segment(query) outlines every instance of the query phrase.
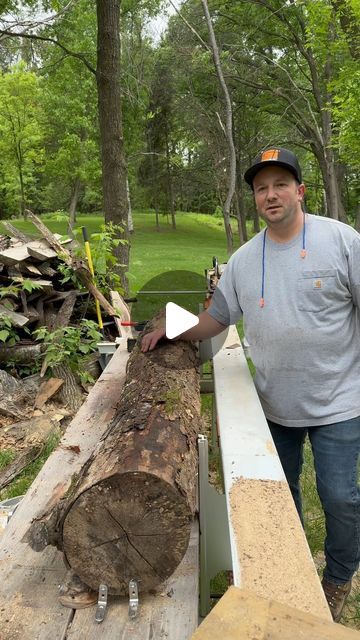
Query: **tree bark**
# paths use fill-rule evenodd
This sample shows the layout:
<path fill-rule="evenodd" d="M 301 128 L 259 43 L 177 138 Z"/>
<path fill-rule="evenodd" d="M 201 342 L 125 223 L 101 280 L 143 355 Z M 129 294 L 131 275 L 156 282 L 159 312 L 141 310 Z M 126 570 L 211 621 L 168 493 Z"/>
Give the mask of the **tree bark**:
<path fill-rule="evenodd" d="M 30 529 L 28 539 L 33 549 L 40 550 L 47 544 L 54 544 L 62 549 L 67 563 L 83 582 L 96 590 L 103 581 L 112 594 L 127 594 L 129 579 L 137 579 L 140 591 L 148 591 L 170 576 L 181 560 L 187 548 L 196 501 L 197 452 L 196 443 L 200 427 L 200 401 L 197 357 L 194 346 L 187 342 L 161 343 L 155 351 L 143 354 L 136 345 L 128 362 L 127 376 L 118 411 L 108 428 L 107 432 L 90 459 L 78 476 L 73 478 L 72 488 L 66 498 L 51 512 L 37 519 Z"/>
<path fill-rule="evenodd" d="M 97 0 L 97 67 L 96 74 L 98 93 L 98 103 L 101 146 L 103 202 L 105 221 L 120 225 L 123 231 L 118 234 L 127 243 L 121 244 L 113 251 L 119 260 L 118 269 L 125 293 L 128 289 L 128 283 L 125 273 L 128 269 L 129 259 L 128 204 L 127 193 L 127 176 L 122 129 L 122 120 L 120 86 L 120 0 Z"/>
<path fill-rule="evenodd" d="M 174 201 L 173 185 L 172 172 L 170 160 L 170 152 L 168 134 L 168 123 L 166 123 L 166 141 L 165 139 L 166 147 L 166 160 L 167 182 L 167 189 L 168 209 L 170 209 L 172 228 L 176 231 L 176 221 Z"/>
<path fill-rule="evenodd" d="M 346 223 L 347 219 L 342 201 L 334 157 L 332 149 L 321 146 L 321 147 L 315 144 L 311 144 L 314 154 L 318 160 L 323 180 L 325 193 L 327 214 L 331 218 L 340 220 Z"/>
<path fill-rule="evenodd" d="M 81 182 L 80 184 L 80 179 L 76 176 L 72 191 L 71 199 L 69 207 L 69 225 L 71 229 L 72 229 L 76 221 L 76 210 L 79 197 Z"/>

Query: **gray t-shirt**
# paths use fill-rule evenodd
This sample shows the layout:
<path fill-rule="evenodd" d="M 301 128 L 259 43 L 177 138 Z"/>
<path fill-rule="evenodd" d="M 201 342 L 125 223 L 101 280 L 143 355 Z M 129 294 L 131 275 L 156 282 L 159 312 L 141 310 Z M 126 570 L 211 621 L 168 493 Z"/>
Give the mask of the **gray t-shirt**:
<path fill-rule="evenodd" d="M 266 235 L 264 263 L 264 307 L 260 306 L 262 283 L 262 259 L 264 230 L 236 251 L 230 259 L 221 278 L 208 311 L 213 318 L 226 325 L 237 323 L 243 314 L 245 334 L 250 346 L 252 359 L 256 367 L 255 383 L 266 417 L 274 422 L 291 427 L 318 426 L 346 420 L 360 415 L 360 236 L 352 227 L 331 219 L 307 214 L 305 228 L 306 257 L 301 257 L 303 238 L 302 232 L 288 243 L 276 243 Z"/>

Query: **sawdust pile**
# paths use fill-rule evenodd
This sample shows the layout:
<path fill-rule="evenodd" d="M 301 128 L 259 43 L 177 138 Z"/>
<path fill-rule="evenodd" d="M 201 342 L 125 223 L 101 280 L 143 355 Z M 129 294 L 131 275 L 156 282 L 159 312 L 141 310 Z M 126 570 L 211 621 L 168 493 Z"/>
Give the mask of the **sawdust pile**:
<path fill-rule="evenodd" d="M 241 569 L 241 587 L 253 591 L 263 597 L 272 598 L 278 601 L 329 619 L 330 615 L 300 521 L 297 515 L 290 491 L 286 482 L 282 481 L 249 479 L 239 478 L 234 484 L 230 492 L 231 517 Z"/>

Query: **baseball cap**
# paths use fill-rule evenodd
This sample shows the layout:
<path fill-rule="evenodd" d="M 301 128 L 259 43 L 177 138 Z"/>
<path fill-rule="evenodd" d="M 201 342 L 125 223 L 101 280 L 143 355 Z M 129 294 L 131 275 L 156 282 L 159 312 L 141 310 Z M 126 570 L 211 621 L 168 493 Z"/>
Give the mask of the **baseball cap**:
<path fill-rule="evenodd" d="M 277 165 L 289 170 L 294 176 L 299 183 L 302 183 L 302 175 L 300 166 L 296 156 L 292 151 L 284 148 L 269 148 L 260 153 L 255 159 L 252 165 L 247 170 L 244 175 L 244 179 L 252 188 L 255 175 L 263 168 L 270 165 Z"/>

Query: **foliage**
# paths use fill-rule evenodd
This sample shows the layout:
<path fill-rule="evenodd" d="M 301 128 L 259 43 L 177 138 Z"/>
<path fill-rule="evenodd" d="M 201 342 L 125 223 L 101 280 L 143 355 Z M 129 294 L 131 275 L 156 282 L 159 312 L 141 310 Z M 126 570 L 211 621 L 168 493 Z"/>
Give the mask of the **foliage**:
<path fill-rule="evenodd" d="M 0 342 L 4 343 L 8 346 L 12 346 L 21 339 L 10 315 L 6 314 L 6 312 L 0 312 Z M 22 290 L 30 293 L 35 290 L 41 289 L 41 285 L 30 279 L 24 279 L 18 284 L 12 283 L 12 284 L 1 288 L 0 293 L 0 300 L 5 299 L 3 305 L 6 308 L 8 304 L 6 297 L 10 295 L 18 297 Z M 28 332 L 28 330 L 25 326 L 22 331 Z M 8 311 L 11 311 L 10 306 Z"/>
<path fill-rule="evenodd" d="M 2 313 L 0 315 L 0 342 L 4 343 L 8 346 L 13 346 L 20 338 L 9 316 Z"/>
<path fill-rule="evenodd" d="M 8 209 L 13 213 L 17 211 L 23 214 L 26 207 L 36 203 L 38 198 L 37 187 L 37 182 L 43 169 L 43 143 L 44 133 L 41 108 L 40 104 L 41 84 L 37 75 L 33 72 L 26 71 L 24 63 L 20 63 L 5 73 L 0 73 L 0 170 L 3 186 L 3 198 Z"/>
<path fill-rule="evenodd" d="M 77 327 L 68 326 L 62 327 L 51 332 L 44 326 L 34 332 L 38 340 L 42 341 L 45 347 L 44 356 L 45 361 L 51 369 L 63 363 L 68 365 L 72 371 L 78 373 L 82 382 L 93 382 L 93 380 L 84 367 L 84 357 L 90 353 L 96 351 L 98 342 L 102 340 L 102 335 L 99 331 L 95 322 L 83 318 Z"/>
<path fill-rule="evenodd" d="M 118 237 L 123 231 L 122 227 L 113 223 L 101 224 L 100 232 L 91 234 L 90 245 L 91 243 L 91 252 L 94 269 L 96 283 L 99 289 L 105 293 L 111 290 L 117 290 L 123 294 L 120 277 L 116 271 L 115 267 L 119 266 L 113 250 L 121 244 L 125 244 L 127 241 Z"/>
<path fill-rule="evenodd" d="M 359 80 L 352 38 L 359 20 L 359 1 L 351 0 L 343 3 L 350 18 L 350 32 L 332 0 L 304 0 L 300 2 L 284 2 L 280 0 L 250 0 L 231 4 L 226 0 L 212 0 L 209 4 L 227 82 L 232 96 L 238 169 L 237 182 L 237 199 L 250 218 L 253 213 L 252 194 L 242 186 L 244 169 L 259 150 L 270 144 L 288 146 L 297 152 L 304 167 L 304 177 L 309 186 L 307 199 L 309 209 L 325 214 L 324 194 L 329 166 L 334 168 L 349 220 L 353 220 L 358 196 Z M 203 43 L 177 14 L 172 16 L 161 40 L 154 43 L 149 36 L 148 24 L 167 4 L 158 0 L 126 0 L 121 3 L 122 70 L 121 74 L 123 131 L 132 204 L 170 211 L 169 202 L 175 209 L 213 213 L 223 203 L 226 186 L 227 149 L 223 130 L 224 104 L 217 86 L 212 58 L 206 46 L 208 37 L 200 4 L 197 0 L 189 0 L 181 5 L 181 12 L 201 38 Z M 94 68 L 96 64 L 96 10 L 85 0 L 69 3 L 65 0 L 21 3 L 9 0 L 1 3 L 0 9 L 19 15 L 24 7 L 34 15 L 41 5 L 48 11 L 61 11 L 52 23 L 35 28 L 45 36 L 53 37 L 75 52 L 77 57 L 66 55 L 62 49 L 46 42 L 2 38 L 3 54 L 1 85 L 9 84 L 12 76 L 20 71 L 18 95 L 25 97 L 32 82 L 35 89 L 25 103 L 31 122 L 26 134 L 30 144 L 23 160 L 23 199 L 19 190 L 20 174 L 9 146 L 10 136 L 8 129 L 1 141 L 0 177 L 0 217 L 12 215 L 24 200 L 38 210 L 93 211 L 101 208 L 102 199 L 100 173 L 98 120 L 95 78 L 83 62 L 83 57 Z M 6 127 L 6 120 L 0 108 L 0 129 Z"/>

